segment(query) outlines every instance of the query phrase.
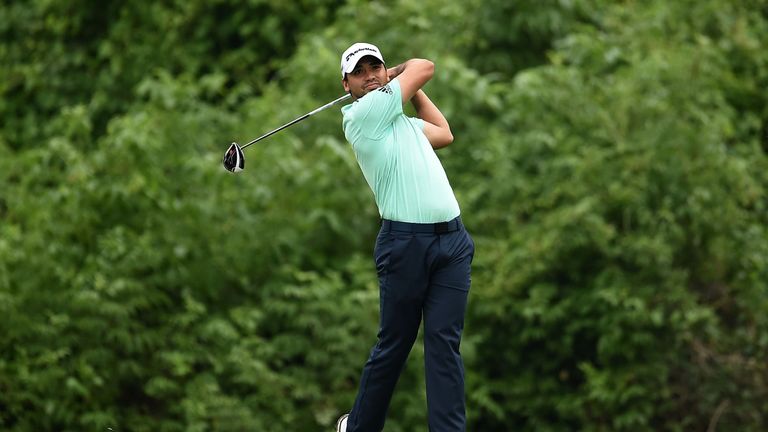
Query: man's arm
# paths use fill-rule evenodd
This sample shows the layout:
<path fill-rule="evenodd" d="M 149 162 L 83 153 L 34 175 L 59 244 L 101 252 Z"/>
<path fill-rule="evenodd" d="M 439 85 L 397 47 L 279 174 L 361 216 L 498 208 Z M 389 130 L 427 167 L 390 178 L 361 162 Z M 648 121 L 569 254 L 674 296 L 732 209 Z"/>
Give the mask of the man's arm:
<path fill-rule="evenodd" d="M 444 148 L 453 142 L 453 136 L 448 123 L 445 117 L 432 101 L 431 101 L 423 90 L 419 90 L 411 100 L 419 118 L 424 121 L 424 133 L 434 149 Z"/>
<path fill-rule="evenodd" d="M 411 59 L 406 62 L 392 68 L 388 69 L 388 73 L 390 80 L 397 77 L 400 84 L 402 98 L 402 102 L 405 103 L 410 100 L 433 75 L 434 71 L 434 65 L 431 61 L 423 59 Z"/>
<path fill-rule="evenodd" d="M 438 149 L 446 146 L 452 143 L 453 137 L 448 123 L 444 116 L 421 88 L 432 76 L 434 72 L 434 64 L 430 61 L 422 59 L 411 59 L 406 62 L 387 70 L 390 79 L 397 77 L 400 83 L 403 103 L 411 100 L 417 112 L 417 116 L 424 121 L 424 132 L 433 148 Z"/>

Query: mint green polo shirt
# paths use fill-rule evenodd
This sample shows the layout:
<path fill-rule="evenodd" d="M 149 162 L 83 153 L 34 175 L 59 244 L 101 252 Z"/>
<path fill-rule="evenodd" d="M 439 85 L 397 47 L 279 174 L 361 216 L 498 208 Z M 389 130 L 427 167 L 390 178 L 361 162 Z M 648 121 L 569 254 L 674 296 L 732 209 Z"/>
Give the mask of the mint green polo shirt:
<path fill-rule="evenodd" d="M 404 114 L 399 81 L 395 78 L 389 84 L 369 93 L 351 104 L 342 107 L 344 133 L 351 145 L 364 176 L 373 193 L 382 219 L 415 223 L 434 223 L 448 221 L 460 215 L 459 206 L 441 163 L 423 132 L 424 123 L 422 119 L 408 117 Z"/>

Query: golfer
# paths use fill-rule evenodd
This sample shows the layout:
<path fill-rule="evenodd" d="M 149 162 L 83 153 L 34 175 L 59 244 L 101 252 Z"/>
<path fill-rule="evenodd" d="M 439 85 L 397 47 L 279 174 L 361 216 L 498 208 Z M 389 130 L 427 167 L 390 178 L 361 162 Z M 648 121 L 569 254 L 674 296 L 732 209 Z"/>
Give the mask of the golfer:
<path fill-rule="evenodd" d="M 412 59 L 387 70 L 382 54 L 375 45 L 356 42 L 341 55 L 342 85 L 355 102 L 342 108 L 344 134 L 351 144 L 362 172 L 374 195 L 382 220 L 374 251 L 380 290 L 380 323 L 377 340 L 363 369 L 358 393 L 351 412 L 337 420 L 338 432 L 377 432 L 382 430 L 393 391 L 415 340 L 423 317 L 426 380 L 429 432 L 465 432 L 464 370 L 459 348 L 470 284 L 471 263 L 474 255 L 474 243 L 462 224 L 459 206 L 435 150 L 450 144 L 454 140 L 447 120 L 421 88 L 434 74 L 434 63 L 423 59 Z M 402 106 L 410 100 L 418 118 L 406 117 Z"/>

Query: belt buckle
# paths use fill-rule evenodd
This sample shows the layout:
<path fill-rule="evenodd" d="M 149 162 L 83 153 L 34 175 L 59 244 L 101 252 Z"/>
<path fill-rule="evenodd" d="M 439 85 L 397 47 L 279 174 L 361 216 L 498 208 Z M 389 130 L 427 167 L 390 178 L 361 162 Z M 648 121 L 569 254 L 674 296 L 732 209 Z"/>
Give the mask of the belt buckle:
<path fill-rule="evenodd" d="M 448 222 L 441 222 L 439 223 L 435 223 L 434 226 L 434 231 L 436 234 L 440 234 L 450 232 L 450 223 Z"/>

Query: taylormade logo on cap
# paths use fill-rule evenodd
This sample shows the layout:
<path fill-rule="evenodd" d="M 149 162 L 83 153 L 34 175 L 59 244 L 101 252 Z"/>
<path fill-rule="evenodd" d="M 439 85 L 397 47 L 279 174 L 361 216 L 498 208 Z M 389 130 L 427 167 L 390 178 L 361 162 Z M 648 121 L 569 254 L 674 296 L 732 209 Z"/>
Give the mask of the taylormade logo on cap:
<path fill-rule="evenodd" d="M 367 43 L 355 43 L 344 51 L 341 57 L 341 74 L 343 79 L 346 73 L 350 72 L 354 69 L 358 62 L 362 57 L 370 55 L 378 59 L 383 63 L 385 63 L 379 49 L 374 45 Z"/>

